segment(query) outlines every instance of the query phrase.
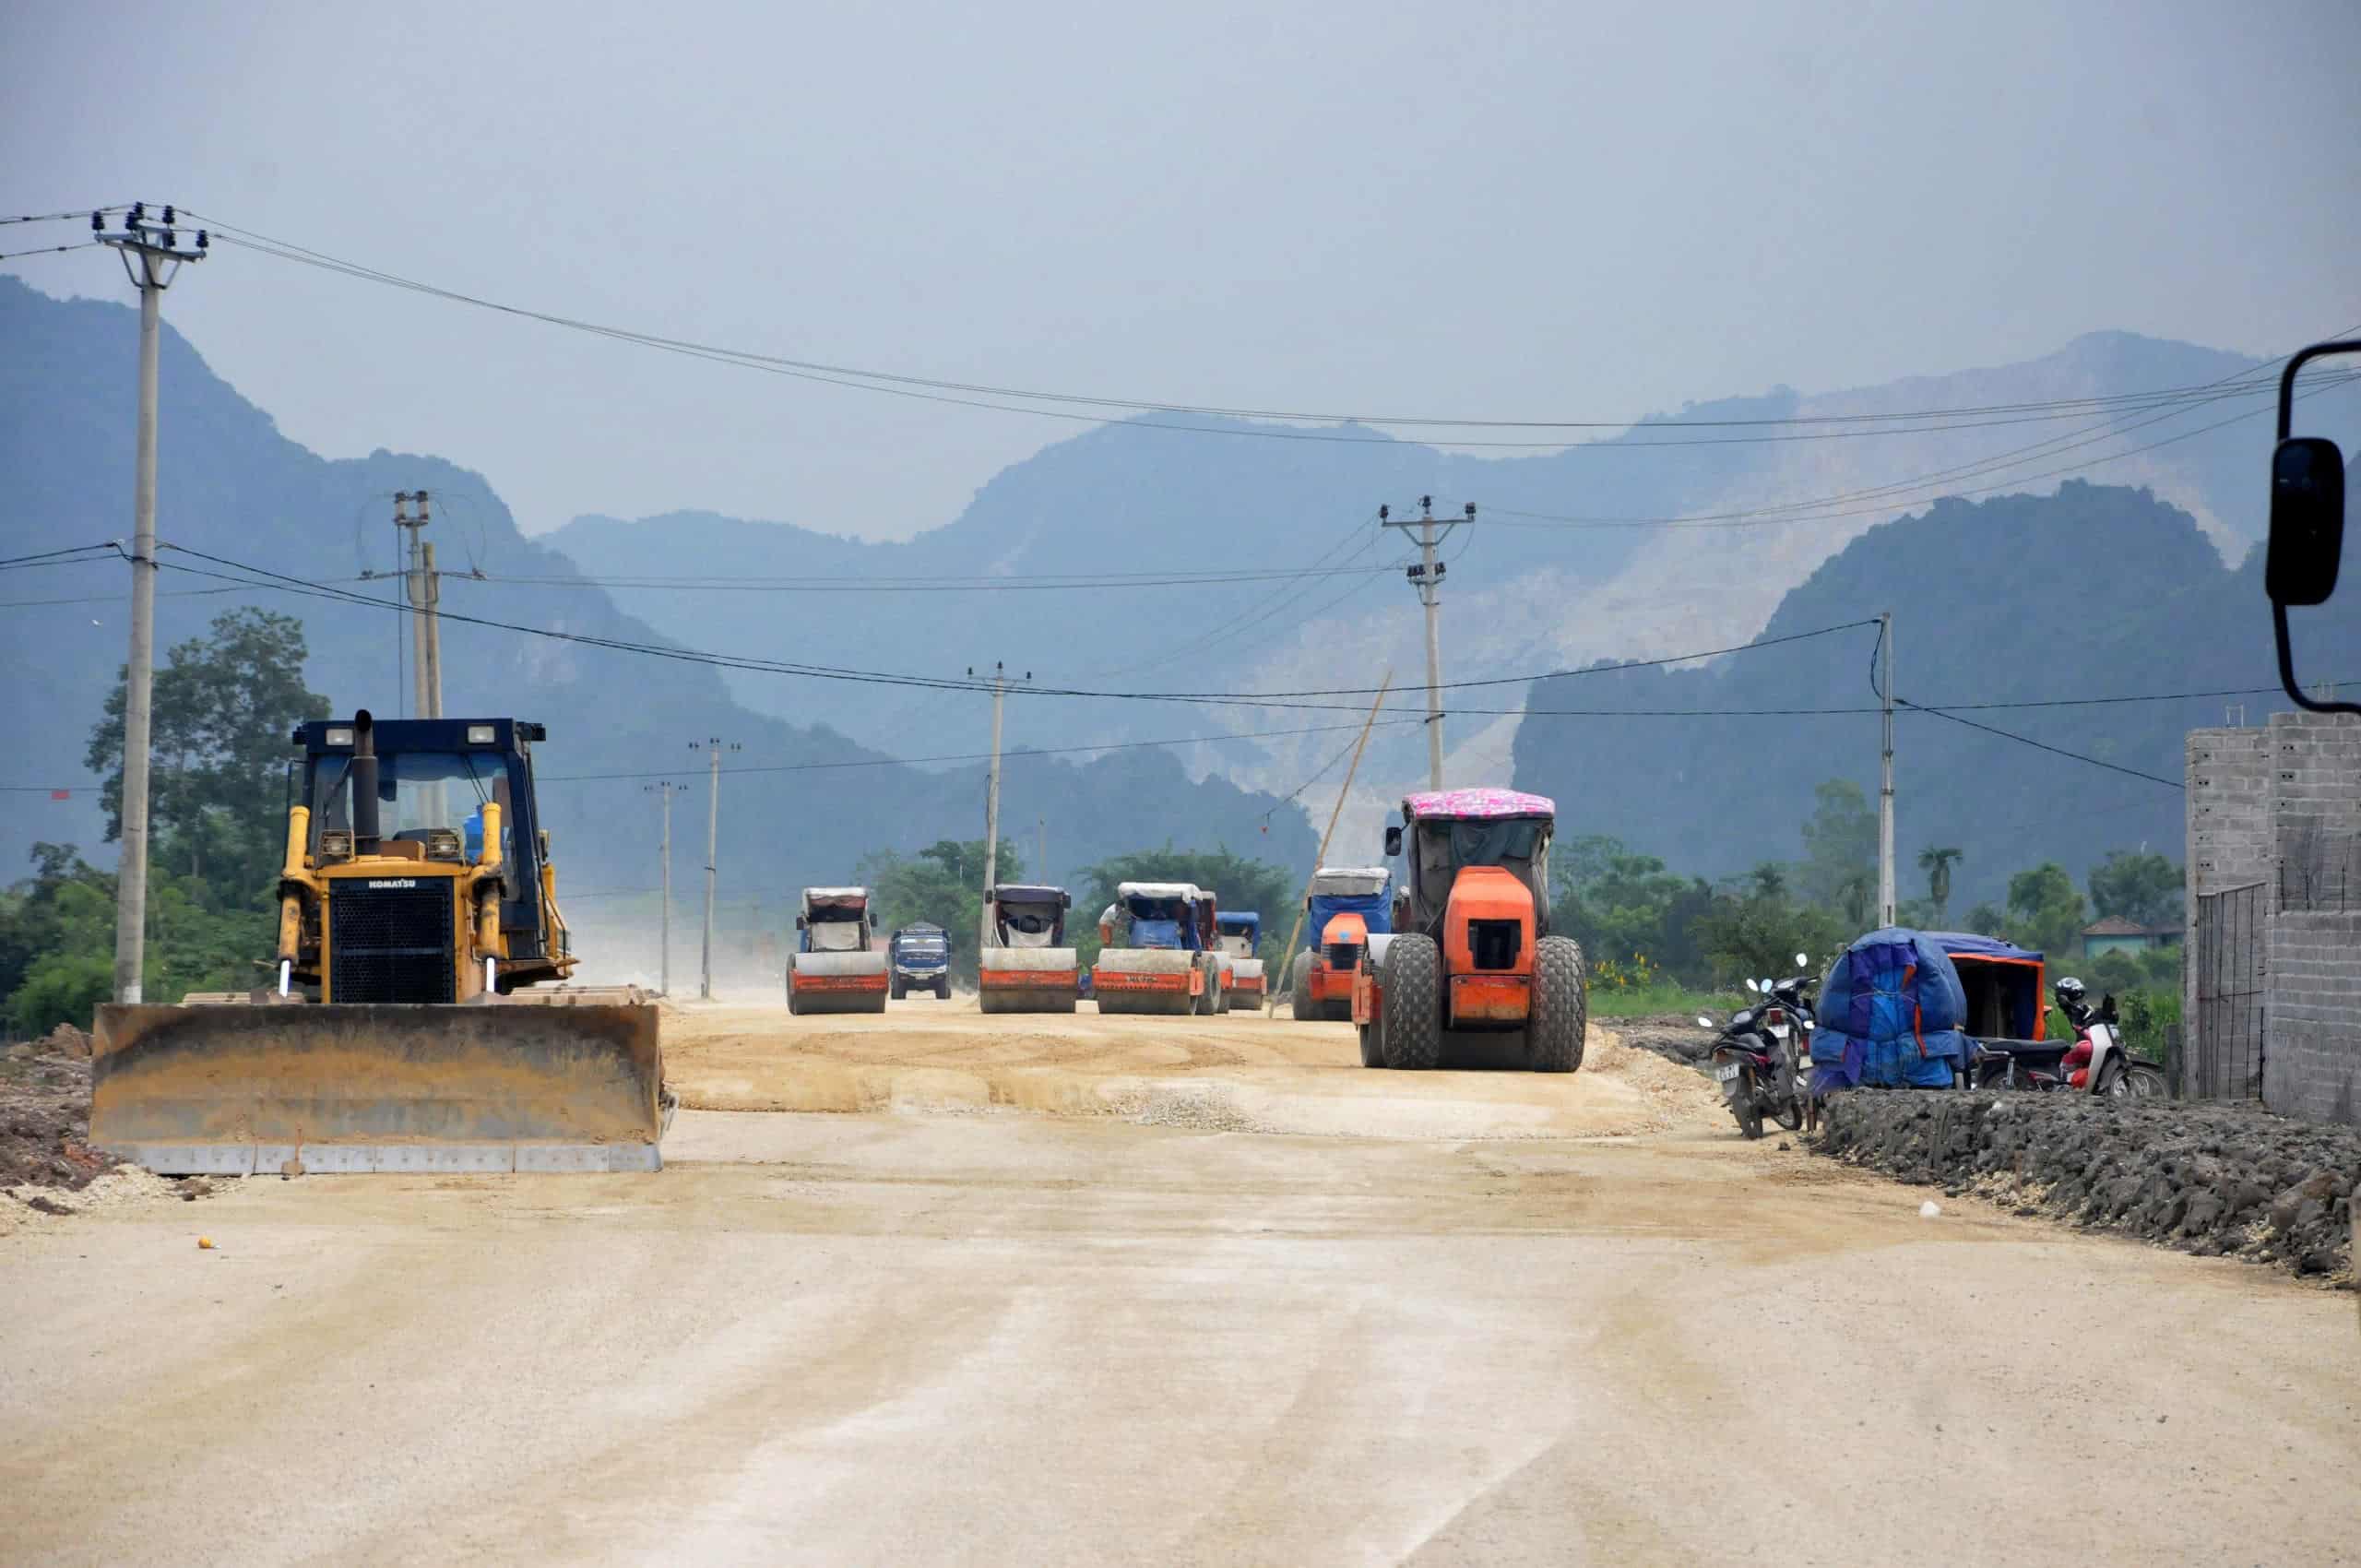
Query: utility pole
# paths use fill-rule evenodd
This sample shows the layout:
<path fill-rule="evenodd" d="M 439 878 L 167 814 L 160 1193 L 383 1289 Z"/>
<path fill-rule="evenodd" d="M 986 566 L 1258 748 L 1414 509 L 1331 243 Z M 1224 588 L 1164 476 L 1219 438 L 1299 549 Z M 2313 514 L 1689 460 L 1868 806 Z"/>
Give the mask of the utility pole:
<path fill-rule="evenodd" d="M 1881 780 L 1879 833 L 1879 904 L 1880 926 L 1894 926 L 1898 918 L 1896 892 L 1894 808 L 1894 699 L 1892 614 L 1890 610 L 1880 615 L 1880 668 L 1881 676 L 1882 731 Z"/>
<path fill-rule="evenodd" d="M 129 647 L 125 670 L 125 748 L 120 814 L 122 851 L 119 871 L 113 993 L 118 1003 L 137 1004 L 143 1000 L 144 945 L 149 821 L 156 543 L 155 522 L 160 299 L 183 263 L 203 260 L 209 250 L 209 235 L 200 229 L 192 249 L 183 249 L 174 230 L 175 209 L 166 205 L 160 223 L 148 220 L 144 203 L 134 203 L 121 232 L 107 232 L 101 213 L 91 213 L 91 229 L 98 241 L 116 249 L 140 300 L 139 370 Z"/>
<path fill-rule="evenodd" d="M 670 916 L 671 906 L 670 814 L 673 796 L 686 789 L 687 785 L 668 780 L 646 786 L 644 790 L 658 795 L 661 810 L 661 887 L 659 992 L 670 996 Z"/>
<path fill-rule="evenodd" d="M 413 614 L 414 715 L 421 719 L 442 718 L 439 634 L 439 574 L 435 567 L 434 546 L 422 540 L 422 529 L 430 521 L 430 494 L 422 489 L 414 493 L 396 493 L 395 525 L 408 534 L 405 549 L 405 588 Z M 414 517 L 407 509 L 413 501 L 418 508 Z"/>
<path fill-rule="evenodd" d="M 993 700 L 991 761 L 987 787 L 986 853 L 982 885 L 983 899 L 979 907 L 979 952 L 990 944 L 991 924 L 990 890 L 995 885 L 1004 694 L 1011 679 L 1005 675 L 1004 665 L 996 661 L 991 677 Z M 968 678 L 975 679 L 975 669 L 968 667 Z M 1028 682 L 1031 678 L 1029 671 L 1021 678 Z"/>
<path fill-rule="evenodd" d="M 1429 702 L 1426 722 L 1430 766 L 1430 789 L 1439 791 L 1443 788 L 1443 746 L 1438 619 L 1439 589 L 1447 567 L 1436 561 L 1436 549 L 1455 524 L 1446 520 L 1442 536 L 1437 536 L 1431 496 L 1421 496 L 1419 518 L 1391 519 L 1389 506 L 1381 506 L 1379 514 L 1382 527 L 1419 529 L 1421 564 L 1406 568 L 1406 576 L 1418 591 L 1424 608 Z M 1477 513 L 1476 505 L 1467 503 L 1463 518 L 1471 524 Z"/>
<path fill-rule="evenodd" d="M 1035 876 L 1037 882 L 1048 883 L 1048 862 L 1046 851 L 1046 816 L 1037 817 L 1037 830 L 1038 837 L 1038 857 Z"/>
<path fill-rule="evenodd" d="M 700 999 L 709 1001 L 713 998 L 712 975 L 713 936 L 718 857 L 718 781 L 723 751 L 737 752 L 742 748 L 736 742 L 725 742 L 720 737 L 710 737 L 701 746 L 707 752 L 709 764 L 708 816 L 708 838 L 706 863 L 706 889 L 701 965 Z M 700 749 L 700 742 L 691 742 L 691 750 Z"/>

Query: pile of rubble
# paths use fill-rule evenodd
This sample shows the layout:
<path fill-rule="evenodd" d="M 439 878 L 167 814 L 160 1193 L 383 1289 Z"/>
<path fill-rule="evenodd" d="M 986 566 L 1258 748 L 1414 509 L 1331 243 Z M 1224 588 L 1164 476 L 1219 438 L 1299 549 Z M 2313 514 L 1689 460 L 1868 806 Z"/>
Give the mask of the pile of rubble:
<path fill-rule="evenodd" d="M 78 1190 L 120 1162 L 87 1144 L 91 1088 L 89 1036 L 63 1024 L 44 1039 L 0 1048 L 0 1190 L 19 1186 Z"/>
<path fill-rule="evenodd" d="M 2082 1226 L 2115 1230 L 2198 1254 L 2243 1256 L 2352 1285 L 2353 1198 L 2361 1172 L 2361 1129 L 2290 1121 L 2250 1107 L 2122 1100 L 2053 1094 L 1857 1090 L 1833 1098 L 1814 1146 L 1820 1152 L 1875 1169 L 1908 1182 L 2000 1197 L 2025 1212 L 2046 1213 Z"/>

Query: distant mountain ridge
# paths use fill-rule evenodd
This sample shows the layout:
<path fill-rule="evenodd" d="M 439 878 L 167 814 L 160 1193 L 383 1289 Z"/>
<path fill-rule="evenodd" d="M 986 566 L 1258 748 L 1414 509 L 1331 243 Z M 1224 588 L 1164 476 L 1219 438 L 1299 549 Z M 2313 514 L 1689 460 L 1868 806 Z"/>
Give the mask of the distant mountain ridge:
<path fill-rule="evenodd" d="M 1946 501 L 1866 531 L 1782 599 L 1762 632 L 1764 643 L 1894 612 L 1896 695 L 1928 707 L 1962 705 L 1956 720 L 1905 708 L 1896 721 L 1897 851 L 1903 897 L 1924 894 L 1915 856 L 1928 846 L 1960 846 L 1952 909 L 2002 896 L 2010 873 L 2054 859 L 2080 877 L 2110 849 L 2144 846 L 2181 859 L 2185 731 L 2237 715 L 2249 725 L 2291 706 L 2279 693 L 2259 550 L 2228 567 L 2192 517 L 2145 491 L 2069 480 L 2055 495 Z M 1877 632 L 1858 627 L 1725 656 L 1702 666 L 1592 670 L 1534 683 L 1513 751 L 1515 783 L 1559 798 L 1561 831 L 1608 834 L 1686 873 L 1734 877 L 1762 860 L 1796 860 L 1818 782 L 1846 778 L 1877 799 L 1880 721 L 1870 664 Z M 2310 679 L 2361 677 L 2361 616 L 2322 612 L 2298 626 L 2299 667 Z M 2082 703 L 2077 699 L 2242 691 L 2168 702 Z M 2041 750 L 2028 740 L 2154 777 L 2148 779 Z M 1972 704 L 2059 702 L 2074 706 L 1978 708 Z"/>
<path fill-rule="evenodd" d="M 2004 410 L 2016 405 L 2198 386 L 2259 368 L 2242 355 L 2115 332 L 2089 334 L 2038 360 L 1831 393 L 1773 392 L 1694 405 L 1644 421 L 1619 437 L 1556 451 L 1494 456 L 1437 450 L 1358 427 L 1291 432 L 1199 416 L 1143 417 L 1062 441 L 995 476 L 957 518 L 906 542 L 872 544 L 784 525 L 686 513 L 634 520 L 586 517 L 541 538 L 594 576 L 644 579 L 683 571 L 682 562 L 722 562 L 747 581 L 735 591 L 646 587 L 616 589 L 632 610 L 686 642 L 738 647 L 785 636 L 810 648 L 860 648 L 871 667 L 941 672 L 1011 650 L 1046 679 L 1095 688 L 1280 691 L 1369 684 L 1389 664 L 1405 685 L 1424 675 L 1419 616 L 1400 571 L 1409 542 L 1376 528 L 1375 508 L 1432 494 L 1448 514 L 1475 500 L 1479 521 L 1449 540 L 1442 633 L 1446 680 L 1727 645 L 1732 599 L 1767 608 L 1855 536 L 1943 492 L 1882 489 L 1916 475 L 1951 475 L 1951 488 L 2054 489 L 2059 476 L 2030 477 L 2263 405 L 2261 398 L 2168 416 L 2112 442 L 2085 436 L 2107 410 Z M 2268 420 L 2259 417 L 2101 466 L 2100 478 L 2148 485 L 2235 555 L 2260 527 L 2250 479 L 2268 446 Z M 931 573 L 961 583 L 1070 574 L 1218 569 L 1312 570 L 1299 579 L 1178 588 L 911 593 L 916 612 L 881 612 L 878 598 L 823 579 Z M 1061 745 L 1169 731 L 1169 714 L 1149 704 L 1071 703 L 1013 707 L 1011 722 L 1028 742 Z M 795 692 L 798 712 L 869 743 L 950 711 L 941 696 Z M 1313 737 L 1195 748 L 1191 766 L 1273 788 L 1288 789 L 1333 748 Z M 1743 422 L 1952 408 L 1990 410 L 1897 436 Z M 1471 719 L 1446 727 L 1460 768 L 1499 767 L 1515 720 Z M 1867 492 L 1787 517 L 1675 530 L 1623 526 L 1624 519 L 1705 517 Z M 1371 747 L 1371 776 L 1407 778 L 1424 768 L 1418 735 L 1382 731 Z M 1288 729 L 1277 711 L 1210 711 L 1203 731 Z M 1262 433 L 1227 439 L 1149 429 L 1174 422 Z M 741 700 L 776 709 L 785 694 L 731 676 Z"/>
<path fill-rule="evenodd" d="M 399 716 L 409 690 L 397 670 L 409 623 L 397 611 L 336 601 L 335 593 L 396 594 L 392 582 L 355 578 L 393 565 L 392 495 L 397 489 L 431 492 L 445 587 L 445 711 L 515 715 L 546 722 L 551 738 L 536 757 L 558 856 L 571 889 L 649 889 L 657 883 L 656 805 L 640 786 L 663 773 L 703 790 L 706 757 L 688 744 L 717 735 L 743 748 L 730 754 L 719 845 L 725 897 L 759 895 L 777 919 L 799 885 L 847 881 L 860 854 L 981 836 L 984 767 L 976 762 L 937 770 L 891 765 L 894 754 L 974 755 L 990 748 L 989 700 L 972 695 L 931 727 L 865 746 L 822 723 L 795 723 L 738 704 L 718 670 L 691 657 L 652 657 L 595 646 L 605 639 L 682 650 L 722 638 L 677 638 L 623 611 L 547 543 L 524 538 L 483 475 L 440 458 L 377 452 L 363 459 L 327 461 L 289 441 L 168 326 L 161 346 L 159 531 L 160 540 L 319 586 L 314 594 L 229 587 L 216 564 L 166 552 L 158 608 L 158 658 L 229 607 L 250 602 L 302 616 L 310 640 L 309 682 L 337 705 Z M 120 303 L 56 300 L 0 276 L 0 529 L 16 555 L 128 535 L 136 405 L 136 314 Z M 6 573 L 0 631 L 15 743 L 0 803 L 0 880 L 15 879 L 34 839 L 72 842 L 103 861 L 95 786 L 81 766 L 89 733 L 125 658 L 125 567 L 111 556 L 101 564 Z M 1043 823 L 1054 873 L 1138 847 L 1228 848 L 1291 866 L 1309 861 L 1315 844 L 1300 806 L 1217 780 L 1195 781 L 1167 755 L 1145 749 L 1085 759 L 1012 757 L 1002 801 L 1009 836 L 1032 846 Z M 684 900 L 703 848 L 684 811 L 674 858 Z M 528 635 L 463 618 L 537 626 L 589 642 Z M 472 563 L 543 586 L 468 578 Z M 771 634 L 731 651 L 785 653 Z M 813 689 L 826 683 L 774 675 L 764 680 Z"/>

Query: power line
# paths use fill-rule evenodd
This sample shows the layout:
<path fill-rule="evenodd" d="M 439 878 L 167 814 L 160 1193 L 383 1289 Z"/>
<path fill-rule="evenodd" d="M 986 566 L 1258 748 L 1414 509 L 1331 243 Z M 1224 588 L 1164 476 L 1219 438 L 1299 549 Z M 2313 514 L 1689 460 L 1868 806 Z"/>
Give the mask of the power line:
<path fill-rule="evenodd" d="M 0 558 L 0 569 L 59 563 L 65 558 L 77 558 L 111 553 L 122 556 L 121 540 L 107 540 L 89 544 L 66 547 L 7 558 Z"/>
<path fill-rule="evenodd" d="M 2058 755 L 2185 791 L 2185 783 L 2047 743 L 2021 734 L 1982 723 L 1944 709 L 1929 708 L 1897 698 L 1897 705 L 1914 711 L 1924 712 L 1980 731 Z"/>
<path fill-rule="evenodd" d="M 1863 425 L 1859 428 L 1808 430 L 1797 434 L 1580 443 L 1599 449 L 1771 443 L 1935 432 L 2079 417 L 2097 407 L 2154 406 L 2187 395 L 2185 388 L 1969 409 L 1909 410 L 1880 415 L 1763 417 L 1741 421 L 1511 420 L 1338 414 L 1092 396 L 915 376 L 825 362 L 802 360 L 657 335 L 491 300 L 350 261 L 212 218 L 203 218 L 225 241 L 282 259 L 443 300 L 670 352 L 857 390 L 1096 424 L 1132 423 L 1136 428 L 1231 436 L 1326 441 L 1387 441 L 1382 435 L 1295 430 L 1264 430 L 1134 421 L 1137 414 L 1165 414 L 1330 424 L 1630 431 L 1654 428 Z M 1578 444 L 1565 440 L 1445 440 L 1453 446 L 1553 449 Z M 1125 411 L 1121 418 L 1032 406 L 1038 402 Z"/>
<path fill-rule="evenodd" d="M 32 255 L 61 253 L 88 248 L 97 243 L 92 241 L 78 241 L 68 244 L 40 247 L 34 247 L 0 254 L 0 263 Z"/>

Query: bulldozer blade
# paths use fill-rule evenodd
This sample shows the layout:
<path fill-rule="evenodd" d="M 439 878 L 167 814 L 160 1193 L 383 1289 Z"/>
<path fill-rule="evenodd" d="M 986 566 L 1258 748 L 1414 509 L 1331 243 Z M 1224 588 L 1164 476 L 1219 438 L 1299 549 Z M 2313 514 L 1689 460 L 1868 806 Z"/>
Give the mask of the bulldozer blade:
<path fill-rule="evenodd" d="M 659 1142 L 668 1118 L 655 1007 L 645 1004 L 578 1001 L 569 1005 L 469 1004 L 101 1005 L 97 1014 L 89 1141 L 161 1174 L 391 1171 L 609 1171 L 660 1170 Z"/>

